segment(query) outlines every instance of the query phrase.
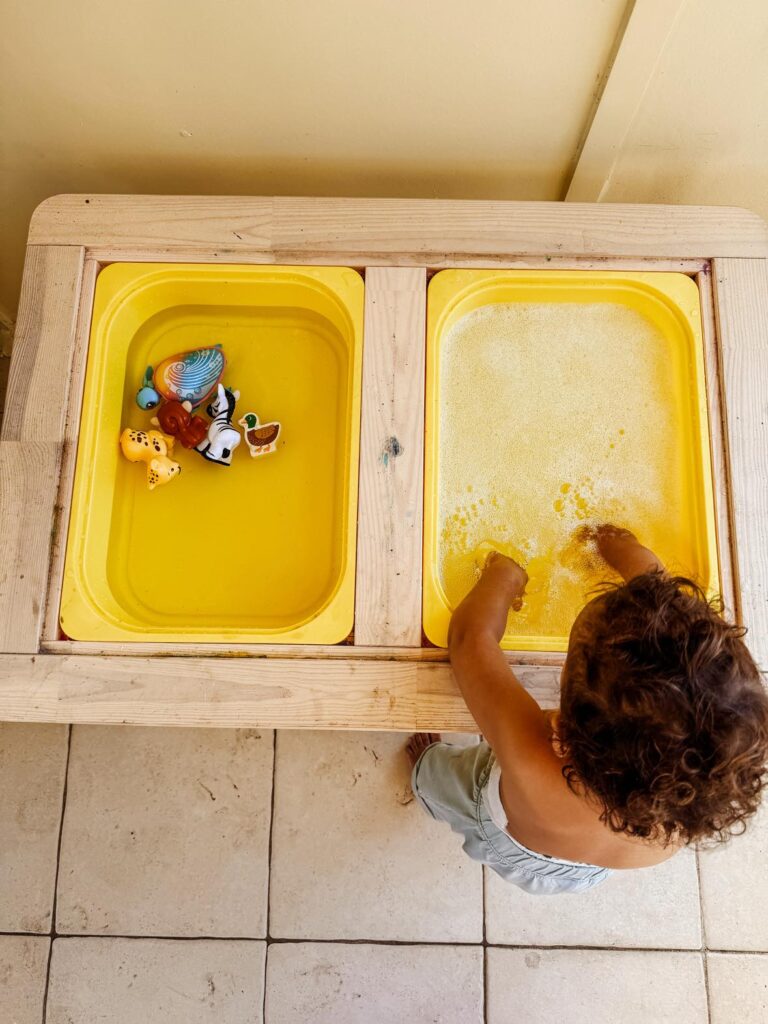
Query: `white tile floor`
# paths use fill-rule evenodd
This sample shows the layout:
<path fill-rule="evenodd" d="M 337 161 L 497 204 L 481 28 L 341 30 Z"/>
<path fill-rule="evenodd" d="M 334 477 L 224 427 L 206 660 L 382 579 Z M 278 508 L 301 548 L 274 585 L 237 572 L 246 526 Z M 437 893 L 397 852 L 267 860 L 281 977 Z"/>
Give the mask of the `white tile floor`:
<path fill-rule="evenodd" d="M 410 795 L 402 736 L 387 734 L 186 730 L 0 725 L 0 1023 L 15 1024 L 376 1024 L 380 1021 L 479 1024 L 534 1024 L 554 1020 L 594 1024 L 761 1024 L 768 1019 L 768 815 L 729 848 L 698 856 L 688 853 L 657 869 L 619 877 L 585 896 L 535 899 L 505 885 L 465 859 L 453 834 L 424 815 Z"/>

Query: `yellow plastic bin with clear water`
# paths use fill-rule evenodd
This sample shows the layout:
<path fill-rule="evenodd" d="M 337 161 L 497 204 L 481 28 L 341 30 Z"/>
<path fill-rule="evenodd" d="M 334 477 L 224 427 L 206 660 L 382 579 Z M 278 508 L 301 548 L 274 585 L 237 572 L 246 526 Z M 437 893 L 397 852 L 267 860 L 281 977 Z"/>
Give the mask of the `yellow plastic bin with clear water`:
<path fill-rule="evenodd" d="M 77 640 L 108 641 L 336 643 L 346 638 L 353 624 L 364 281 L 349 268 L 140 264 L 124 263 L 107 266 L 97 280 L 60 613 L 62 633 Z M 222 383 L 241 392 L 233 421 L 254 410 L 263 422 L 280 421 L 282 430 L 275 453 L 252 459 L 244 439 L 235 451 L 231 467 L 217 465 L 176 444 L 173 456 L 183 467 L 178 479 L 149 492 L 144 464 L 130 464 L 119 451 L 118 440 L 123 427 L 148 430 L 153 413 L 140 410 L 134 400 L 146 368 L 176 353 L 221 343 L 228 362 Z"/>
<path fill-rule="evenodd" d="M 675 273 L 449 270 L 434 275 L 428 295 L 423 624 L 429 641 L 445 646 L 451 612 L 476 581 L 484 543 L 501 544 L 528 568 L 530 579 L 522 611 L 511 613 L 502 647 L 522 651 L 565 651 L 571 622 L 595 586 L 611 576 L 578 531 L 604 520 L 634 529 L 673 570 L 693 577 L 712 593 L 720 588 L 698 288 L 688 276 Z"/>

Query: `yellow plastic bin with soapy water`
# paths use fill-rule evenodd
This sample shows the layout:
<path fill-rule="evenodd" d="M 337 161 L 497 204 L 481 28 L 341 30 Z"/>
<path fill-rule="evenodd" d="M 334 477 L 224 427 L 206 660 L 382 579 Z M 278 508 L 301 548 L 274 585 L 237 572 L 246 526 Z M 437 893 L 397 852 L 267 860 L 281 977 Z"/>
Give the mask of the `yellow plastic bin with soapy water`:
<path fill-rule="evenodd" d="M 526 566 L 530 579 L 522 609 L 510 613 L 503 648 L 528 652 L 564 652 L 573 619 L 598 584 L 612 576 L 591 545 L 581 539 L 584 528 L 606 520 L 634 529 L 672 570 L 695 578 L 710 594 L 720 589 L 699 294 L 695 282 L 684 274 L 662 272 L 445 270 L 432 277 L 428 292 L 423 623 L 428 640 L 444 647 L 451 613 L 476 580 L 489 544 L 499 546 Z"/>

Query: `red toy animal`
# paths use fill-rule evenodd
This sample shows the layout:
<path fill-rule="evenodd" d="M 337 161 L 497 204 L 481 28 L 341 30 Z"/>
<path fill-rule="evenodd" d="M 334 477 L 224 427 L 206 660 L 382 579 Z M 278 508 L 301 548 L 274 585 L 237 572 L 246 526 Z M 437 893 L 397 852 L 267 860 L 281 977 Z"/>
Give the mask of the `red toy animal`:
<path fill-rule="evenodd" d="M 192 449 L 196 447 L 207 437 L 209 425 L 202 417 L 191 414 L 192 407 L 189 402 L 168 401 L 160 406 L 156 417 L 152 419 L 152 423 L 158 425 L 164 433 L 176 437 L 185 448 Z"/>

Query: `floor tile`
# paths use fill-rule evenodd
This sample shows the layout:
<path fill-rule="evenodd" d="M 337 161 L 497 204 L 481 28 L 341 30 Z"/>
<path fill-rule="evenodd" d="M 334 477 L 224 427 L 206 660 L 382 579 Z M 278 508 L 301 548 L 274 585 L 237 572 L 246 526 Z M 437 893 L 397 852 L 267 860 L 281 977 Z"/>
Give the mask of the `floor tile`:
<path fill-rule="evenodd" d="M 708 980 L 711 1016 L 711 1024 L 763 1024 L 768 1018 L 768 955 L 740 954 L 709 954 L 708 959 Z"/>
<path fill-rule="evenodd" d="M 480 1024 L 483 1020 L 483 947 L 459 946 L 398 946 L 326 943 L 281 943 L 269 946 L 267 965 L 267 988 L 265 1024 L 369 1024 L 387 1021 L 415 1024 Z"/>
<path fill-rule="evenodd" d="M 550 1024 L 553 1020 L 570 1024 L 707 1024 L 707 1011 L 702 958 L 700 954 L 646 951 L 501 949 L 489 947 L 487 976 L 488 1024 Z"/>
<path fill-rule="evenodd" d="M 227 1024 L 262 1024 L 265 943 L 260 941 L 216 940 L 177 941 L 173 940 L 101 938 L 65 938 L 56 940 L 53 947 L 46 1024 Z"/>
<path fill-rule="evenodd" d="M 0 727 L 0 894 L 0 931 L 50 932 L 67 750 L 67 726 L 2 723 Z"/>
<path fill-rule="evenodd" d="M 265 937 L 273 745 L 272 733 L 250 730 L 111 727 L 76 727 L 73 731 L 67 802 L 63 831 L 57 910 L 58 932 L 68 934 L 253 937 Z"/>
<path fill-rule="evenodd" d="M 0 936 L 0 1020 L 7 1024 L 41 1024 L 50 941 L 48 937 Z"/>
<path fill-rule="evenodd" d="M 659 866 L 635 871 L 617 872 L 604 883 L 585 893 L 556 897 L 556 907 L 551 899 L 530 895 L 504 881 L 492 871 L 487 871 L 486 904 L 488 942 L 515 945 L 580 945 L 664 948 L 701 948 L 700 909 L 695 854 L 685 850 Z"/>
<path fill-rule="evenodd" d="M 270 932 L 275 937 L 425 941 L 480 941 L 482 937 L 482 869 L 463 854 L 459 837 L 427 815 L 412 796 L 403 735 L 387 733 L 295 732 L 278 733 L 270 904 Z"/>
<path fill-rule="evenodd" d="M 706 945 L 711 949 L 768 951 L 768 877 L 765 868 L 768 857 L 768 803 L 748 826 L 745 835 L 735 837 L 723 846 L 700 852 L 699 856 Z"/>

